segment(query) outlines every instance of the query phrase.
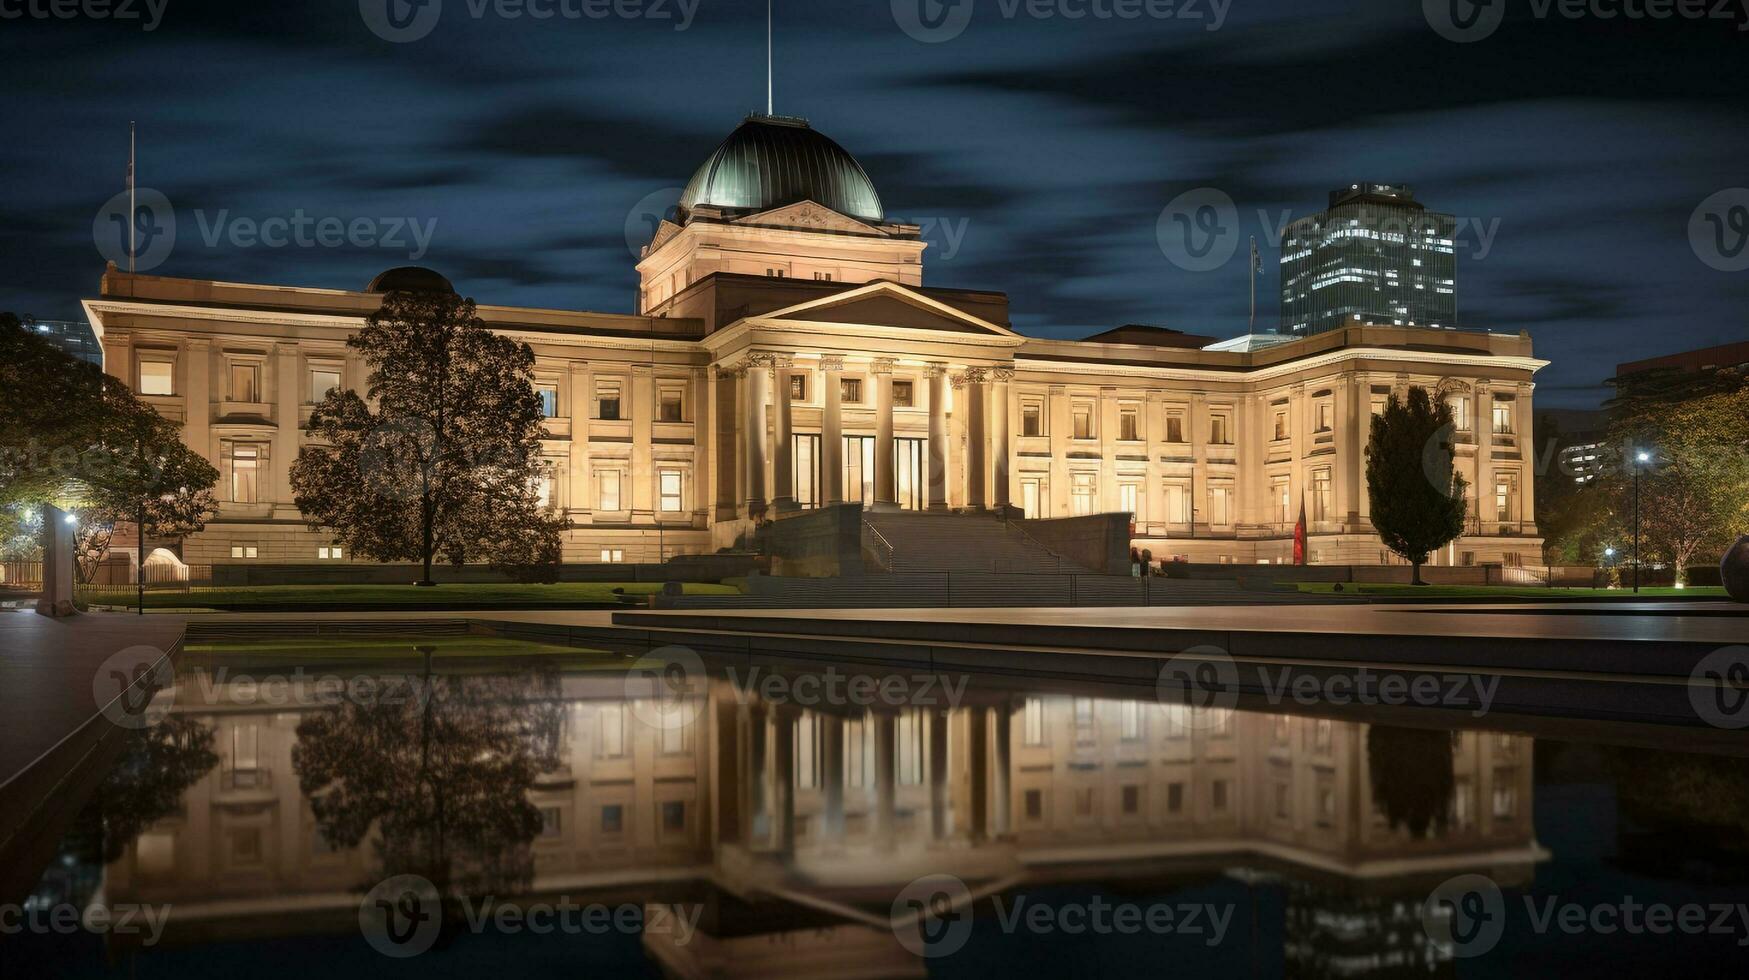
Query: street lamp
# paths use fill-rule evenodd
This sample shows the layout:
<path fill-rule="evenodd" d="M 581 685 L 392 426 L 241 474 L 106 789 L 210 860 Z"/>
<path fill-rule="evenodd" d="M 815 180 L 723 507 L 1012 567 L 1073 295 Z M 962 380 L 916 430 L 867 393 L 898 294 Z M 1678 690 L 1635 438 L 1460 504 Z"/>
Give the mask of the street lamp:
<path fill-rule="evenodd" d="M 1652 459 L 1649 452 L 1642 450 L 1636 453 L 1634 469 L 1634 545 L 1633 554 L 1634 562 L 1633 591 L 1637 596 L 1640 591 L 1640 567 L 1641 561 L 1640 544 L 1641 540 L 1640 517 L 1640 484 L 1642 467 Z"/>

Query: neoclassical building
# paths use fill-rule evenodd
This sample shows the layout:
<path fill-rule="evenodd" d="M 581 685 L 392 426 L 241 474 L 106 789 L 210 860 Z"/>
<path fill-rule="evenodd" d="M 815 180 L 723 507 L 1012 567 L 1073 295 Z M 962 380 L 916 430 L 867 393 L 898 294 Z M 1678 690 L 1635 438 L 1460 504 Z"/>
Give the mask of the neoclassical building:
<path fill-rule="evenodd" d="M 1372 564 L 1389 560 L 1370 524 L 1363 468 L 1369 419 L 1391 394 L 1416 384 L 1441 391 L 1457 411 L 1459 464 L 1472 489 L 1470 527 L 1437 564 L 1537 562 L 1531 420 L 1536 359 L 1528 336 L 1362 324 L 1304 338 L 1250 337 L 1224 342 L 1158 327 L 1124 326 L 1078 341 L 1034 339 L 1013 331 L 1005 293 L 923 285 L 926 249 L 918 226 L 888 221 L 871 179 L 851 155 L 800 119 L 750 116 L 699 168 L 639 260 L 636 315 L 479 306 L 488 326 L 532 345 L 548 417 L 546 500 L 569 518 L 567 561 L 640 561 L 715 550 L 742 539 L 750 525 L 840 501 L 878 509 L 1023 511 L 1030 518 L 1130 512 L 1135 543 L 1159 557 L 1248 564 L 1291 561 L 1294 523 L 1305 508 L 1310 562 Z M 221 469 L 219 520 L 182 546 L 188 563 L 352 561 L 341 546 L 306 526 L 293 504 L 288 478 L 312 408 L 333 386 L 364 387 L 364 364 L 344 343 L 389 290 L 449 287 L 429 270 L 393 269 L 359 292 L 132 275 L 111 267 L 85 310 L 104 347 L 106 368 L 185 428 L 187 442 Z"/>

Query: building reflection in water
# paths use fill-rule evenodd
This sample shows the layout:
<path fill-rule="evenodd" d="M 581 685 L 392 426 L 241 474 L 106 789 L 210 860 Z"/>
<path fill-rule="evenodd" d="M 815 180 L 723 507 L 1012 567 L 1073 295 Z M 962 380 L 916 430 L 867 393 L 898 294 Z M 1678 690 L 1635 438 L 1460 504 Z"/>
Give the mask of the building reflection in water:
<path fill-rule="evenodd" d="M 699 932 L 684 945 L 646 936 L 647 951 L 675 972 L 768 975 L 923 972 L 884 925 L 894 894 L 922 874 L 955 874 L 978 896 L 1083 881 L 1164 895 L 1188 882 L 1213 879 L 1281 889 L 1283 953 L 1291 972 L 1347 976 L 1437 967 L 1441 956 L 1422 939 L 1418 906 L 1431 884 L 1465 871 L 1486 872 L 1506 886 L 1525 881 L 1544 853 L 1533 838 L 1531 740 L 1506 733 L 1419 731 L 1303 715 L 1199 709 L 1142 700 L 976 691 L 956 708 L 814 709 L 764 702 L 718 678 L 683 702 L 632 698 L 617 672 L 537 672 L 432 679 L 428 704 L 335 706 L 300 688 L 287 703 L 262 708 L 253 689 L 199 678 L 201 698 L 179 698 L 173 724 L 207 729 L 214 762 L 107 855 L 104 887 L 110 902 L 172 903 L 169 943 L 355 929 L 361 892 L 391 873 L 419 872 L 466 896 L 566 896 L 575 902 L 693 902 L 705 906 Z"/>

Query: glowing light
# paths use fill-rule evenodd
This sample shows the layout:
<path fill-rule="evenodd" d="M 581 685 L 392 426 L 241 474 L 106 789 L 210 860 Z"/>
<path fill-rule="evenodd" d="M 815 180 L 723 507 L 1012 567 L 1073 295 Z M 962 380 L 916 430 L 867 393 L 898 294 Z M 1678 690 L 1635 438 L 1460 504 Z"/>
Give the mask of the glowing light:
<path fill-rule="evenodd" d="M 1637 458 L 1638 462 L 1643 463 L 1649 462 L 1650 458 L 1651 458 L 1649 453 L 1642 451 L 1637 454 Z"/>
<path fill-rule="evenodd" d="M 65 517 L 65 522 L 69 525 L 76 525 L 78 520 L 77 515 L 69 512 Z"/>

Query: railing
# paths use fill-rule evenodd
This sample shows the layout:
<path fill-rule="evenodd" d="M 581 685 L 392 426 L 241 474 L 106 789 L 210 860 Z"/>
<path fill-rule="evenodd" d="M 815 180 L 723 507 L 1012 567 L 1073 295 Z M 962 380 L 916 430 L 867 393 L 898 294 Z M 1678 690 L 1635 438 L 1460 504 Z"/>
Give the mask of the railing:
<path fill-rule="evenodd" d="M 145 568 L 144 590 L 151 593 L 186 594 L 196 588 L 203 588 L 212 586 L 212 565 L 177 566 L 148 564 Z M 105 603 L 132 604 L 140 589 L 139 583 L 133 580 L 131 563 L 125 575 L 115 574 L 94 575 L 92 582 L 80 583 L 75 586 L 76 596 L 84 600 Z M 99 569 L 111 573 L 121 570 L 100 564 Z"/>
<path fill-rule="evenodd" d="M 41 561 L 10 561 L 0 563 L 0 589 L 31 591 L 39 591 L 43 586 L 43 569 Z"/>
<path fill-rule="evenodd" d="M 870 532 L 871 538 L 876 547 L 871 549 L 874 553 L 876 563 L 890 573 L 894 570 L 897 554 L 896 549 L 880 530 L 874 525 L 865 519 L 862 526 Z"/>
<path fill-rule="evenodd" d="M 1075 569 L 1081 569 L 1081 565 L 1069 561 L 1041 542 L 1027 531 L 1023 526 L 1010 520 L 1005 514 L 1002 520 L 1005 529 L 1017 534 L 1030 545 L 1037 548 L 1050 556 L 1052 561 L 1050 567 L 1053 573 L 1062 573 L 1065 565 Z M 992 565 L 992 572 L 998 571 L 993 560 Z"/>

